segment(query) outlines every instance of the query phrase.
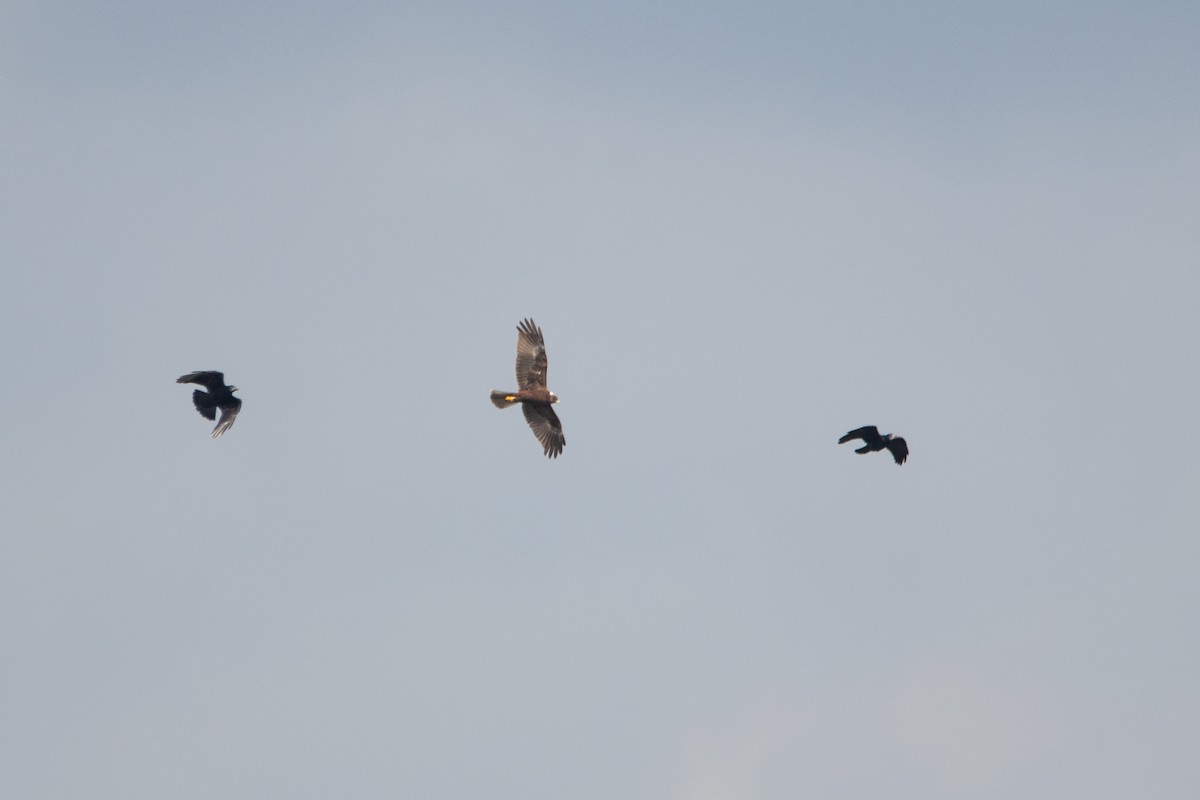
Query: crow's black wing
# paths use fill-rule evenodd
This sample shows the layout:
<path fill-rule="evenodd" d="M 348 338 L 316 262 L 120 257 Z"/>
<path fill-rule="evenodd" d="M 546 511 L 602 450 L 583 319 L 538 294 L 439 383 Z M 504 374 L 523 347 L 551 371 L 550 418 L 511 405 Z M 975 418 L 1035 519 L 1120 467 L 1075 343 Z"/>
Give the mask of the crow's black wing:
<path fill-rule="evenodd" d="M 242 401 L 235 397 L 231 397 L 220 405 L 221 415 L 219 420 L 212 433 L 212 437 L 216 438 L 220 436 L 232 426 L 239 412 L 242 405 Z"/>
<path fill-rule="evenodd" d="M 217 394 L 222 393 L 225 388 L 225 383 L 223 373 L 218 371 L 198 371 L 184 375 L 177 379 L 177 383 L 192 383 L 202 385 L 210 391 Z"/>
<path fill-rule="evenodd" d="M 898 465 L 902 465 L 907 459 L 909 452 L 905 438 L 894 438 L 887 441 L 886 445 Z"/>
<path fill-rule="evenodd" d="M 879 441 L 881 437 L 876 426 L 864 426 L 847 433 L 838 440 L 839 445 L 854 439 L 861 439 L 868 444 L 873 444 Z"/>

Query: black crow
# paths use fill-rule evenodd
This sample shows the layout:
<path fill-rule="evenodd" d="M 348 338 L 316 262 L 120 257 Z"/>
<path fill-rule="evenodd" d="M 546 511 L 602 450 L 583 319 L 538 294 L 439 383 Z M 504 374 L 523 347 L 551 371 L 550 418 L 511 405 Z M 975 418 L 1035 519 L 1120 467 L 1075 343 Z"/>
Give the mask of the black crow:
<path fill-rule="evenodd" d="M 865 426 L 849 432 L 838 440 L 839 445 L 854 439 L 861 439 L 864 443 L 863 447 L 856 449 L 856 453 L 862 454 L 889 449 L 897 465 L 902 465 L 906 461 L 909 451 L 905 439 L 896 437 L 892 434 L 881 435 L 876 426 Z"/>
<path fill-rule="evenodd" d="M 238 390 L 236 386 L 225 386 L 223 373 L 218 371 L 199 371 L 187 374 L 177 379 L 177 383 L 192 383 L 204 386 L 208 392 L 197 390 L 193 392 L 193 401 L 197 410 L 201 415 L 210 420 L 216 419 L 216 410 L 220 408 L 221 416 L 211 435 L 215 439 L 232 427 L 243 402 L 232 394 Z"/>

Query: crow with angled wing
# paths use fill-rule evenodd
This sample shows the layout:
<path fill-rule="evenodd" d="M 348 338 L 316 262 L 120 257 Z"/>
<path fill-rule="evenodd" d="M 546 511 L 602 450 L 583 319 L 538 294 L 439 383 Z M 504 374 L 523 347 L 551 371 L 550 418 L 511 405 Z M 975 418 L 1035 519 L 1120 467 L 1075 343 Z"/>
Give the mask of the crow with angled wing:
<path fill-rule="evenodd" d="M 531 319 L 525 319 L 517 326 L 518 334 L 516 364 L 517 392 L 491 391 L 491 401 L 499 408 L 506 408 L 519 403 L 526 419 L 535 436 L 542 445 L 546 456 L 554 459 L 561 453 L 566 443 L 561 424 L 552 406 L 560 400 L 555 394 L 547 389 L 546 377 L 547 369 L 547 358 L 542 332 Z"/>
<path fill-rule="evenodd" d="M 215 420 L 217 409 L 221 412 L 220 418 L 211 434 L 213 438 L 219 437 L 232 426 L 243 402 L 238 398 L 233 396 L 233 392 L 238 391 L 237 387 L 225 385 L 223 373 L 218 371 L 198 371 L 179 377 L 176 382 L 181 384 L 192 383 L 204 386 L 207 391 L 195 390 L 193 394 L 193 401 L 198 413 L 210 420 Z"/>
<path fill-rule="evenodd" d="M 864 446 L 855 450 L 856 453 L 863 454 L 871 452 L 876 452 L 886 449 L 890 451 L 897 465 L 902 465 L 906 461 L 909 451 L 905 439 L 896 437 L 892 434 L 881 435 L 876 426 L 865 426 L 847 433 L 838 440 L 839 445 L 854 439 L 863 439 Z"/>

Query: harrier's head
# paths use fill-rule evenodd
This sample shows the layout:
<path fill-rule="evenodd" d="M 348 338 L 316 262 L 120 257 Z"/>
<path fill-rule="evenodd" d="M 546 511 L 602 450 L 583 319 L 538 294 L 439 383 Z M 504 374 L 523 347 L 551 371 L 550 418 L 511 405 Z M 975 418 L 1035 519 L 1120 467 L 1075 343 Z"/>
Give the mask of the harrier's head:
<path fill-rule="evenodd" d="M 555 404 L 559 403 L 559 399 L 557 395 L 553 392 L 549 392 L 550 403 Z"/>

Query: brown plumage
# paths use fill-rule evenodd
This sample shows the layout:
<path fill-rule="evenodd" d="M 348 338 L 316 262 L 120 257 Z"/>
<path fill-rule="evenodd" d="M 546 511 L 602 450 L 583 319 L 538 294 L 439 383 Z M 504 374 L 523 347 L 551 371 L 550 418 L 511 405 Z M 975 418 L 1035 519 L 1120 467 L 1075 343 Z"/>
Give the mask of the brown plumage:
<path fill-rule="evenodd" d="M 499 408 L 505 408 L 520 403 L 526 419 L 535 436 L 542 445 L 546 456 L 554 459 L 561 453 L 566 443 L 561 424 L 552 406 L 560 400 L 554 393 L 548 390 L 546 382 L 547 359 L 542 332 L 531 319 L 525 319 L 517 326 L 518 334 L 516 364 L 517 392 L 491 391 L 491 400 Z"/>
<path fill-rule="evenodd" d="M 886 449 L 890 451 L 897 465 L 902 465 L 907 459 L 909 452 L 905 439 L 896 437 L 892 434 L 880 435 L 876 426 L 865 426 L 847 433 L 839 439 L 837 443 L 842 444 L 853 439 L 861 439 L 864 443 L 863 447 L 856 449 L 856 453 L 863 454 L 871 452 L 876 452 Z"/>

